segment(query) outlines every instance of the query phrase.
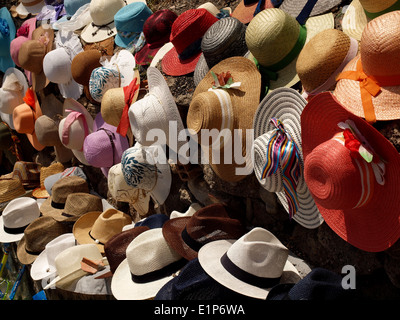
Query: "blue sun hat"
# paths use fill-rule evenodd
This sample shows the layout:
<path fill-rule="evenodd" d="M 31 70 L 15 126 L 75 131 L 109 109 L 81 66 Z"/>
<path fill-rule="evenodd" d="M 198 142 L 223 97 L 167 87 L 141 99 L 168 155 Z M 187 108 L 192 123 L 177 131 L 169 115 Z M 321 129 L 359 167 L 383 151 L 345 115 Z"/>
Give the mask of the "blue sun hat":
<path fill-rule="evenodd" d="M 15 64 L 11 57 L 10 50 L 10 45 L 11 41 L 15 38 L 16 34 L 16 28 L 12 18 L 7 8 L 3 6 L 0 10 L 0 69 L 4 74 L 9 67 L 15 68 Z"/>
<path fill-rule="evenodd" d="M 121 9 L 115 14 L 114 19 L 115 26 L 117 30 L 117 34 L 115 37 L 115 44 L 120 47 L 129 49 L 133 54 L 142 48 L 145 43 L 145 38 L 143 32 L 143 26 L 148 17 L 153 13 L 146 4 L 142 2 L 138 1 L 129 4 Z"/>

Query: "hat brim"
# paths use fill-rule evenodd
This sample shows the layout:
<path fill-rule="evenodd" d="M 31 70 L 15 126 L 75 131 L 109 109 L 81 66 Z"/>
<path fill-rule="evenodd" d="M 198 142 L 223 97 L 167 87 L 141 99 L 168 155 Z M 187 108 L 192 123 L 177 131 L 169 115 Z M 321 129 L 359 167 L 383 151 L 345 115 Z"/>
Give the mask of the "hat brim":
<path fill-rule="evenodd" d="M 201 54 L 201 50 L 188 59 L 182 60 L 180 59 L 177 51 L 175 47 L 171 47 L 173 48 L 167 52 L 161 61 L 162 67 L 162 71 L 166 74 L 172 76 L 181 76 L 189 74 L 194 72 L 197 63 L 200 58 Z"/>
<path fill-rule="evenodd" d="M 96 244 L 101 253 L 104 253 L 104 244 L 96 243 L 94 239 L 90 236 L 90 232 L 96 220 L 102 213 L 101 211 L 93 211 L 87 213 L 83 215 L 74 223 L 72 232 L 73 232 L 75 238 L 79 244 Z"/>
<path fill-rule="evenodd" d="M 282 10 L 286 12 L 292 16 L 296 18 L 300 13 L 303 9 L 307 2 L 307 0 L 284 0 L 279 7 Z M 317 1 L 310 14 L 310 17 L 316 16 L 330 11 L 337 6 L 341 4 L 342 0 L 321 0 Z"/>
<path fill-rule="evenodd" d="M 150 65 L 153 59 L 163 45 L 154 48 L 150 48 L 150 44 L 146 43 L 135 55 L 136 63 L 140 65 L 144 65 L 145 66 Z"/>
<path fill-rule="evenodd" d="M 224 255 L 234 242 L 234 240 L 216 240 L 205 245 L 199 250 L 198 257 L 200 264 L 206 273 L 222 285 L 240 294 L 254 298 L 264 300 L 266 299 L 271 288 L 260 288 L 240 280 L 227 271 L 222 265 L 220 261 L 222 256 Z M 287 260 L 282 273 L 281 278 L 279 283 L 295 283 L 299 281 L 301 277 L 298 271 L 291 262 Z"/>
<path fill-rule="evenodd" d="M 244 0 L 242 0 L 233 11 L 231 15 L 233 17 L 237 19 L 244 24 L 248 24 L 254 17 L 254 13 L 257 7 L 258 3 L 258 2 L 249 5 L 245 5 Z M 265 5 L 260 8 L 262 10 L 269 8 L 274 8 L 274 7 L 270 0 L 266 0 L 264 4 Z"/>
<path fill-rule="evenodd" d="M 25 6 L 21 1 L 16 7 L 16 12 L 20 15 L 25 16 L 31 14 L 36 14 L 40 13 L 42 9 L 45 5 L 45 2 L 43 1 L 35 5 L 29 6 Z"/>
<path fill-rule="evenodd" d="M 35 188 L 32 193 L 32 196 L 38 199 L 42 199 L 47 198 L 50 196 L 45 187 L 43 186 L 44 187 Z"/>
<path fill-rule="evenodd" d="M 94 26 L 90 23 L 84 27 L 80 35 L 81 38 L 87 43 L 94 43 L 102 41 L 117 35 L 117 30 L 114 21 L 110 22 L 112 23 L 107 24 L 107 28 L 99 28 L 95 26 Z"/>
<path fill-rule="evenodd" d="M 186 245 L 181 236 L 182 232 L 185 228 L 191 217 L 181 217 L 167 220 L 164 224 L 162 228 L 163 232 L 163 235 L 165 239 L 172 248 L 187 260 L 189 261 L 193 259 L 197 258 L 198 252 L 194 250 L 187 245 Z"/>
<path fill-rule="evenodd" d="M 28 253 L 26 249 L 26 238 L 24 235 L 20 240 L 17 245 L 17 249 L 16 254 L 17 252 L 17 257 L 20 263 L 25 265 L 29 265 L 33 263 L 36 260 L 40 253 L 34 254 Z"/>
<path fill-rule="evenodd" d="M 61 94 L 64 98 L 72 98 L 76 100 L 78 100 L 81 96 L 83 92 L 83 85 L 78 84 L 76 81 L 71 78 L 69 82 L 67 84 L 61 83 L 58 84 L 59 89 Z"/>
<path fill-rule="evenodd" d="M 364 29 L 368 22 L 368 19 L 362 6 L 359 0 L 353 0 L 348 6 L 343 16 L 342 23 L 342 29 L 344 33 L 353 38 L 359 41 L 361 40 L 361 36 Z"/>
<path fill-rule="evenodd" d="M 152 67 L 156 67 L 159 62 L 162 61 L 162 60 L 166 54 L 168 52 L 173 48 L 173 44 L 171 42 L 167 42 L 169 43 L 164 44 L 157 52 L 151 61 L 150 66 Z"/>

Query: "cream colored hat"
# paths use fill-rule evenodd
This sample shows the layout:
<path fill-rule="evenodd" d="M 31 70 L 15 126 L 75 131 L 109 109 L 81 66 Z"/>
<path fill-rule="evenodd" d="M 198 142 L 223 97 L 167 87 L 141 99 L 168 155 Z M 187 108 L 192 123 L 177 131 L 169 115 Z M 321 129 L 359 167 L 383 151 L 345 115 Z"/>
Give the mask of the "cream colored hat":
<path fill-rule="evenodd" d="M 8 68 L 5 73 L 3 77 L 2 87 L 0 89 L 0 111 L 6 114 L 12 114 L 14 109 L 18 106 L 24 103 L 23 99 L 28 88 L 28 83 L 26 78 L 24 74 L 19 70 L 15 68 Z"/>
<path fill-rule="evenodd" d="M 189 217 L 202 208 L 202 206 L 198 203 L 192 203 L 186 211 L 182 213 L 176 210 L 172 211 L 170 215 L 170 219 L 178 218 L 183 217 Z"/>

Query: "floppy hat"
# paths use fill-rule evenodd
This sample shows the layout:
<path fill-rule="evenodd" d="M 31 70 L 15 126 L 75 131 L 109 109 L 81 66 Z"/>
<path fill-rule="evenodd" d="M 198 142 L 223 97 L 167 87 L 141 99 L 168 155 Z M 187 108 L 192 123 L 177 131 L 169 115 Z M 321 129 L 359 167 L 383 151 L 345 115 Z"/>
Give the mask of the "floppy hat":
<path fill-rule="evenodd" d="M 0 9 L 0 72 L 1 70 L 4 74 L 9 67 L 15 67 L 15 64 L 10 54 L 10 45 L 11 41 L 15 38 L 16 34 L 16 28 L 13 20 L 6 6 Z"/>
<path fill-rule="evenodd" d="M 371 123 L 383 120 L 394 120 L 400 118 L 400 105 L 399 101 L 400 85 L 400 67 L 397 57 L 399 53 L 400 34 L 391 31 L 400 27 L 400 11 L 394 11 L 380 16 L 370 21 L 364 29 L 360 44 L 360 54 L 347 64 L 337 78 L 337 83 L 334 94 L 342 105 L 349 111 Z"/>
<path fill-rule="evenodd" d="M 89 11 L 90 4 L 90 0 L 65 0 L 64 3 L 64 8 L 65 14 L 59 19 L 52 24 L 52 28 L 55 30 L 60 30 L 75 31 L 81 29 L 87 25 L 91 22 L 90 9 Z"/>
<path fill-rule="evenodd" d="M 142 65 L 149 65 L 153 58 L 160 49 L 164 44 L 169 42 L 169 38 L 171 33 L 172 25 L 178 16 L 172 11 L 168 9 L 162 9 L 155 12 L 148 17 L 145 21 L 143 25 L 143 32 L 145 39 L 145 43 L 143 47 L 135 54 L 135 59 L 137 64 Z"/>
<path fill-rule="evenodd" d="M 16 7 L 16 11 L 19 15 L 26 16 L 30 14 L 34 15 L 39 13 L 45 4 L 44 0 L 20 0 L 18 5 Z"/>
<path fill-rule="evenodd" d="M 121 232 L 124 225 L 132 223 L 132 220 L 130 216 L 123 212 L 113 208 L 109 208 L 102 212 L 100 211 L 89 212 L 81 216 L 73 225 L 73 233 L 78 243 L 83 244 L 91 243 L 96 244 L 101 252 L 104 253 L 104 244 L 113 236 Z"/>
<path fill-rule="evenodd" d="M 386 250 L 397 241 L 400 235 L 398 208 L 397 186 L 396 181 L 399 174 L 399 154 L 392 144 L 382 134 L 361 118 L 347 111 L 334 95 L 328 91 L 317 95 L 305 107 L 301 116 L 302 137 L 304 160 L 304 178 L 319 210 L 328 226 L 340 237 L 355 247 L 365 251 L 376 252 Z"/>
<path fill-rule="evenodd" d="M 33 189 L 40 186 L 40 174 L 41 164 L 33 162 L 22 161 L 18 161 L 14 163 L 13 171 L 11 177 L 19 179 L 25 189 Z"/>
<path fill-rule="evenodd" d="M 261 186 L 270 192 L 275 192 L 280 202 L 288 213 L 290 218 L 294 220 L 304 227 L 310 229 L 320 226 L 323 220 L 304 179 L 304 157 L 302 151 L 301 128 L 300 117 L 307 102 L 295 89 L 282 87 L 275 90 L 264 98 L 260 104 L 254 116 L 254 135 L 255 139 L 253 149 L 254 173 Z"/>
<path fill-rule="evenodd" d="M 315 36 L 304 46 L 299 55 L 296 64 L 296 70 L 303 88 L 303 97 L 308 100 L 314 95 L 320 92 L 333 90 L 336 84 L 336 76 L 340 73 L 350 60 L 351 60 L 358 54 L 358 43 L 355 39 L 351 38 L 341 31 L 336 29 L 328 29 L 319 33 Z"/>
<path fill-rule="evenodd" d="M 74 80 L 78 83 L 84 86 L 88 86 L 89 84 L 91 74 L 93 70 L 97 68 L 102 66 L 100 62 L 102 55 L 101 51 L 94 49 L 86 50 L 79 53 L 72 59 L 71 66 L 71 73 Z"/>
<path fill-rule="evenodd" d="M 93 129 L 93 124 L 94 120 L 86 108 L 80 103 L 74 99 L 70 98 L 66 98 L 64 101 L 63 109 L 64 107 L 64 117 L 59 124 L 59 136 L 61 141 L 64 146 L 72 150 L 75 157 L 83 164 L 88 165 L 83 153 L 83 145 L 85 137 L 91 133 Z"/>
<path fill-rule="evenodd" d="M 202 206 L 198 203 L 191 203 L 191 204 L 185 212 L 182 212 L 182 213 L 176 210 L 173 210 L 170 215 L 170 219 L 178 218 L 183 217 L 190 217 L 196 212 L 202 208 Z"/>
<path fill-rule="evenodd" d="M 148 67 L 147 71 L 148 91 L 144 97 L 130 105 L 128 113 L 130 125 L 135 140 L 145 147 L 154 144 L 154 141 L 147 141 L 148 132 L 152 129 L 160 129 L 165 135 L 167 141 L 162 143 L 166 143 L 177 155 L 180 148 L 187 141 L 173 141 L 170 130 L 172 126 L 178 136 L 180 132 L 184 130 L 183 122 L 173 96 L 161 72 L 156 68 L 152 67 Z M 179 158 L 186 157 L 181 154 Z"/>
<path fill-rule="evenodd" d="M 271 288 L 278 283 L 295 283 L 300 280 L 300 276 L 297 270 L 288 259 L 288 249 L 270 232 L 263 228 L 255 227 L 237 240 L 219 240 L 213 241 L 205 245 L 199 250 L 198 257 L 201 266 L 210 276 L 223 285 L 228 288 L 243 295 L 259 299 L 266 299 Z"/>
<path fill-rule="evenodd" d="M 162 66 L 162 70 L 166 75 L 177 76 L 188 74 L 194 71 L 198 60 L 201 54 L 201 39 L 210 26 L 219 20 L 205 9 L 189 9 L 179 15 L 172 25 L 170 40 L 174 47 L 166 53 L 161 62 Z"/>
<path fill-rule="evenodd" d="M 294 0 L 283 0 L 280 5 L 279 8 L 294 17 L 296 17 L 300 14 L 304 7 L 309 5 L 314 6 L 309 14 L 310 17 L 320 15 L 329 12 L 336 7 L 337 7 L 344 1 L 342 0 Z"/>
<path fill-rule="evenodd" d="M 161 228 L 154 228 L 146 231 L 138 235 L 128 246 L 126 250 L 126 258 L 119 265 L 112 276 L 111 288 L 113 296 L 118 300 L 142 300 L 154 298 L 160 288 L 166 283 L 173 278 L 173 274 L 179 270 L 187 261 L 170 247 L 163 236 Z"/>
<path fill-rule="evenodd" d="M 117 33 L 115 37 L 115 44 L 120 47 L 127 48 L 133 55 L 142 48 L 145 42 L 143 31 L 143 26 L 146 20 L 152 13 L 151 9 L 144 3 L 146 2 L 137 1 L 129 4 L 123 7 L 116 13 L 114 17 L 114 21 Z"/>
<path fill-rule="evenodd" d="M 253 117 L 260 101 L 261 85 L 261 76 L 254 63 L 244 57 L 231 57 L 220 62 L 212 68 L 200 82 L 194 91 L 192 100 L 189 107 L 187 118 L 187 128 L 197 133 L 202 150 L 208 158 L 211 168 L 223 181 L 234 182 L 244 179 L 252 167 L 251 154 L 247 150 L 252 142 L 247 138 L 246 129 L 252 129 Z M 203 129 L 217 129 L 222 134 L 227 131 L 232 135 L 222 142 L 219 139 L 210 143 L 210 141 L 201 141 L 201 133 Z M 222 84 L 218 87 L 212 73 L 220 77 L 231 78 L 234 85 L 240 84 L 240 87 L 224 88 Z M 241 150 L 235 150 L 240 152 L 246 163 L 239 163 L 233 155 L 235 140 L 241 142 Z M 229 160 L 224 159 L 226 151 L 232 155 Z M 243 173 L 237 171 L 237 169 L 244 169 Z M 243 129 L 239 133 L 234 129 Z"/>
<path fill-rule="evenodd" d="M 250 22 L 246 30 L 246 43 L 250 52 L 248 58 L 256 62 L 262 74 L 263 84 L 267 89 L 271 91 L 279 87 L 290 87 L 299 82 L 299 78 L 296 72 L 296 60 L 301 50 L 308 41 L 314 36 L 320 32 L 327 29 L 334 29 L 334 21 L 332 13 L 317 16 L 302 20 L 298 20 L 279 8 L 271 8 L 262 11 Z"/>
<path fill-rule="evenodd" d="M 129 148 L 128 139 L 117 133 L 117 128 L 106 123 L 104 121 L 100 112 L 95 117 L 93 128 L 93 132 L 86 136 L 83 145 L 83 150 L 84 156 L 89 165 L 100 168 L 104 175 L 107 177 L 108 175 L 109 168 L 116 164 L 121 162 L 122 153 Z"/>
<path fill-rule="evenodd" d="M 32 223 L 35 219 L 39 218 L 40 214 L 39 207 L 35 199 L 28 197 L 22 197 L 11 200 L 4 209 L 0 218 L 0 242 L 3 243 L 17 242 L 23 237 L 24 231 L 30 223 Z"/>
<path fill-rule="evenodd" d="M 134 146 L 124 151 L 121 161 L 122 167 L 121 167 L 124 178 L 127 184 L 132 187 L 142 189 L 150 194 L 151 197 L 160 205 L 164 203 L 168 196 L 170 191 L 172 181 L 171 170 L 168 162 L 155 162 L 161 156 L 157 147 L 146 147 L 136 143 Z"/>
<path fill-rule="evenodd" d="M 79 167 L 74 166 L 72 167 L 67 168 L 61 173 L 57 173 L 48 177 L 44 180 L 44 185 L 47 191 L 51 196 L 52 192 L 52 188 L 55 183 L 59 180 L 65 177 L 72 176 L 77 176 L 82 178 L 87 181 L 87 178 L 83 170 Z"/>
<path fill-rule="evenodd" d="M 28 89 L 28 83 L 26 78 L 24 74 L 19 70 L 10 66 L 5 72 L 3 76 L 2 86 L 0 89 L 0 111 L 7 114 L 12 114 L 15 107 L 16 107 L 24 102 L 23 100 L 25 93 Z"/>
<path fill-rule="evenodd" d="M 20 263 L 27 265 L 32 264 L 38 256 L 45 248 L 46 244 L 61 235 L 69 232 L 69 227 L 61 223 L 56 221 L 50 217 L 40 216 L 28 225 L 28 226 L 24 231 L 23 237 L 21 239 L 18 243 L 17 248 L 17 257 Z"/>
<path fill-rule="evenodd" d="M 237 19 L 232 17 L 228 17 L 219 20 L 210 27 L 203 36 L 201 43 L 201 47 L 202 53 L 200 58 L 196 65 L 193 78 L 196 86 L 212 67 L 224 59 L 235 56 L 244 56 L 248 51 L 245 39 L 246 26 Z"/>
<path fill-rule="evenodd" d="M 57 271 L 55 265 L 55 259 L 58 254 L 67 249 L 71 247 L 75 246 L 75 239 L 72 233 L 66 233 L 57 237 L 46 244 L 45 248 L 38 256 L 32 264 L 30 271 L 30 275 L 33 280 L 37 281 L 45 278 L 54 277 Z"/>
<path fill-rule="evenodd" d="M 170 246 L 177 252 L 187 260 L 191 260 L 197 258 L 199 249 L 207 243 L 213 241 L 224 239 L 239 239 L 245 232 L 245 228 L 239 220 L 231 218 L 225 208 L 222 204 L 211 204 L 197 211 L 190 217 L 185 217 L 170 219 L 166 221 L 162 228 L 164 237 Z"/>
<path fill-rule="evenodd" d="M 150 195 L 149 193 L 142 189 L 135 188 L 127 184 L 124 178 L 122 171 L 122 167 L 121 163 L 119 163 L 114 165 L 109 169 L 107 182 L 108 186 L 108 190 L 110 194 L 116 201 L 125 202 L 132 204 L 133 208 L 138 212 L 141 217 L 147 214 L 149 209 Z"/>
<path fill-rule="evenodd" d="M 55 162 L 50 165 L 50 166 L 46 167 L 42 166 L 40 169 L 40 187 L 34 189 L 32 193 L 32 196 L 38 199 L 39 198 L 45 198 L 49 197 L 49 195 L 44 185 L 44 180 L 49 176 L 63 171 L 64 170 L 64 166 L 63 164 L 59 162 Z"/>

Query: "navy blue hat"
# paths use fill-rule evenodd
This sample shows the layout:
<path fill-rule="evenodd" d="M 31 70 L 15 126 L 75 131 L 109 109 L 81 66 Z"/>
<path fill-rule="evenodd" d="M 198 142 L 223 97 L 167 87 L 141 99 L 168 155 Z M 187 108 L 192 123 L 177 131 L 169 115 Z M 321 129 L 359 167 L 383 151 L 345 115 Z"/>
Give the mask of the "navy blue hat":
<path fill-rule="evenodd" d="M 140 226 L 146 226 L 150 228 L 151 229 L 158 228 L 162 228 L 162 227 L 167 220 L 169 220 L 169 218 L 167 215 L 163 214 L 154 214 L 142 220 L 137 222 L 135 225 L 135 227 Z"/>

